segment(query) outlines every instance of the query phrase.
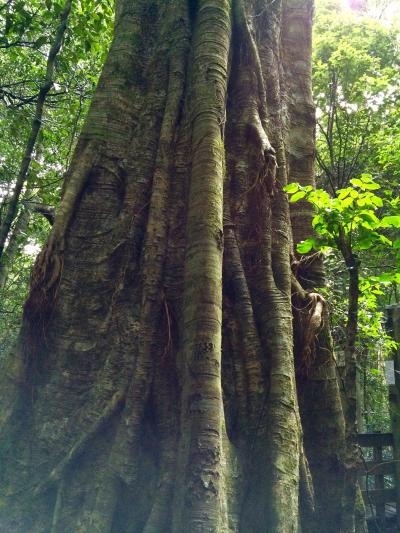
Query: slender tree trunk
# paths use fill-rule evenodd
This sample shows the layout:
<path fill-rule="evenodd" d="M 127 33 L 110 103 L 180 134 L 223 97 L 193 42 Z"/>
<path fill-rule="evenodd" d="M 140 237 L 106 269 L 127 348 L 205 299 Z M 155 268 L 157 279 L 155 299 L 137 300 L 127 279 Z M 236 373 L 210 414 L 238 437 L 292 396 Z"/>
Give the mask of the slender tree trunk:
<path fill-rule="evenodd" d="M 20 208 L 20 212 L 15 220 L 9 239 L 8 243 L 3 253 L 2 261 L 0 263 L 0 290 L 4 289 L 6 285 L 11 266 L 15 260 L 17 255 L 21 250 L 26 241 L 25 235 L 27 231 L 31 217 L 34 212 L 38 213 L 44 216 L 52 226 L 54 219 L 54 208 L 36 200 L 36 196 L 32 196 L 31 190 L 25 191 L 25 200 L 22 200 L 22 204 Z"/>
<path fill-rule="evenodd" d="M 357 441 L 357 358 L 356 345 L 358 326 L 359 271 L 359 262 L 352 250 L 350 242 L 341 234 L 338 245 L 344 259 L 348 272 L 349 287 L 348 292 L 348 303 L 346 327 L 344 393 L 346 429 L 346 460 L 345 485 L 343 503 L 343 512 L 341 528 L 342 533 L 352 533 L 356 531 L 355 510 L 357 504 L 358 480 L 358 472 L 362 464 L 359 447 Z"/>
<path fill-rule="evenodd" d="M 312 479 L 314 491 L 313 505 L 316 512 L 307 512 L 307 506 L 302 505 L 302 531 L 319 533 L 323 524 L 324 533 L 337 533 L 341 517 L 344 475 L 345 427 L 333 351 L 333 344 L 329 329 L 329 315 L 325 300 L 318 295 L 318 290 L 325 285 L 323 261 L 319 253 L 292 259 L 293 274 L 299 283 L 294 283 L 292 288 L 297 384 L 305 451 Z M 284 16 L 285 34 L 285 67 L 288 74 L 289 93 L 288 108 L 290 123 L 288 149 L 289 179 L 293 182 L 315 186 L 314 166 L 315 144 L 315 115 L 311 87 L 311 19 L 312 1 L 289 2 Z M 314 212 L 309 202 L 301 201 L 291 205 L 291 222 L 294 246 L 310 236 Z"/>
<path fill-rule="evenodd" d="M 116 6 L 115 36 L 65 183 L 63 196 L 48 243 L 37 259 L 18 349 L 4 364 L 0 388 L 1 526 L 5 531 L 142 532 L 294 532 L 299 530 L 299 499 L 313 515 L 312 482 L 298 405 L 293 347 L 291 247 L 292 237 L 287 197 L 282 188 L 288 180 L 288 154 L 301 149 L 288 134 L 294 126 L 286 106 L 293 97 L 296 77 L 288 59 L 301 35 L 293 29 L 293 16 L 300 12 L 307 40 L 311 29 L 311 3 L 228 0 L 171 1 L 119 0 Z M 337 406 L 320 411 L 322 424 L 326 415 L 336 414 L 329 424 L 342 423 Z M 328 385 L 329 401 L 336 401 L 334 385 Z M 313 124 L 304 125 L 311 143 Z"/>
<path fill-rule="evenodd" d="M 395 383 L 389 386 L 389 396 L 391 421 L 394 443 L 393 455 L 395 471 L 396 503 L 397 509 L 400 507 L 400 378 L 400 350 L 397 346 L 392 355 L 394 362 L 394 371 Z M 400 304 L 395 304 L 386 308 L 387 316 L 387 331 L 398 344 L 400 341 Z M 397 527 L 400 528 L 400 513 L 397 513 L 396 520 Z"/>
<path fill-rule="evenodd" d="M 30 166 L 38 135 L 41 127 L 44 108 L 47 95 L 53 84 L 53 78 L 56 59 L 61 47 L 67 26 L 68 20 L 72 5 L 72 0 L 66 0 L 64 6 L 56 33 L 47 58 L 46 71 L 44 82 L 40 88 L 36 103 L 35 111 L 31 129 L 27 142 L 24 154 L 13 191 L 7 202 L 4 218 L 1 222 L 0 229 L 0 266 L 3 259 L 3 254 L 12 224 L 17 214 L 19 200 L 29 172 Z"/>
<path fill-rule="evenodd" d="M 15 222 L 15 224 L 9 239 L 8 245 L 4 251 L 3 258 L 0 264 L 0 290 L 4 289 L 7 281 L 10 268 L 10 266 L 14 260 L 20 248 L 20 240 L 22 236 L 26 231 L 29 223 L 31 212 L 28 206 L 23 206 Z"/>

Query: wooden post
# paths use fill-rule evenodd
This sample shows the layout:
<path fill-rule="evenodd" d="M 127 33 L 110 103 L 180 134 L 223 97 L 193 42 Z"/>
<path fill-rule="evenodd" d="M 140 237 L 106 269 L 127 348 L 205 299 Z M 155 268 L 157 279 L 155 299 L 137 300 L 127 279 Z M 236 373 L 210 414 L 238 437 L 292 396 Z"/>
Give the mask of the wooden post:
<path fill-rule="evenodd" d="M 389 400 L 393 437 L 394 439 L 393 456 L 395 467 L 396 506 L 397 525 L 400 532 L 400 349 L 393 351 L 392 356 L 394 360 L 395 384 L 389 386 Z M 400 304 L 386 307 L 387 313 L 387 329 L 389 334 L 393 337 L 395 341 L 400 342 Z"/>
<path fill-rule="evenodd" d="M 380 526 L 385 526 L 385 501 L 376 501 L 376 517 L 377 521 Z M 381 464 L 383 460 L 383 449 L 381 445 L 373 447 L 373 459 L 376 464 Z M 381 473 L 376 473 L 374 476 L 374 489 L 383 491 L 384 487 L 384 475 Z"/>
<path fill-rule="evenodd" d="M 379 528 L 386 531 L 386 503 L 395 504 L 397 495 L 396 488 L 385 488 L 384 483 L 384 475 L 395 475 L 395 465 L 392 459 L 383 457 L 383 447 L 389 447 L 393 448 L 393 433 L 364 433 L 358 435 L 358 444 L 363 448 L 372 448 L 373 452 L 373 457 L 368 456 L 365 460 L 364 467 L 360 471 L 360 476 L 364 478 L 364 489 L 362 493 L 364 500 L 366 506 L 375 505 L 374 517 L 379 525 Z M 374 488 L 368 486 L 366 478 L 374 478 Z"/>
<path fill-rule="evenodd" d="M 356 406 L 357 430 L 359 434 L 365 431 L 364 416 L 364 401 L 365 403 L 364 394 L 364 361 L 362 361 L 362 368 L 357 367 L 356 374 L 356 389 L 357 401 Z M 364 359 L 364 353 L 361 359 Z"/>

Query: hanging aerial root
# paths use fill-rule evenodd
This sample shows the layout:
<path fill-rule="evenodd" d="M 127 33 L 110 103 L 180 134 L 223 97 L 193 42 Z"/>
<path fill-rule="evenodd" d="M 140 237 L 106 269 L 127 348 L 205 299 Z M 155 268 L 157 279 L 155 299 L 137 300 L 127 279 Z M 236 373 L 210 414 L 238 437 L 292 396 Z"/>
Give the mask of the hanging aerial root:
<path fill-rule="evenodd" d="M 99 431 L 101 431 L 114 415 L 118 413 L 123 407 L 125 403 L 126 391 L 120 391 L 115 393 L 109 403 L 105 408 L 98 419 L 94 422 L 87 432 L 83 434 L 81 438 L 74 444 L 62 461 L 52 470 L 47 479 L 34 489 L 34 495 L 37 496 L 46 491 L 54 485 L 62 480 L 64 474 L 72 464 L 84 451 L 89 441 L 94 438 Z"/>
<path fill-rule="evenodd" d="M 62 503 L 64 494 L 65 486 L 65 480 L 61 479 L 58 486 L 56 500 L 53 513 L 52 522 L 50 533 L 56 533 L 59 531 L 58 526 L 60 516 L 62 507 Z"/>
<path fill-rule="evenodd" d="M 42 327 L 51 310 L 56 291 L 62 272 L 64 259 L 59 244 L 57 247 L 52 234 L 48 242 L 42 251 L 38 254 L 32 271 L 30 283 L 31 286 L 29 295 L 24 307 L 24 317 L 30 325 L 33 334 L 30 340 L 33 344 L 35 336 L 41 333 Z"/>
<path fill-rule="evenodd" d="M 31 276 L 31 294 L 26 306 L 33 305 L 32 295 L 38 296 L 39 292 L 43 294 L 43 299 L 45 299 L 57 282 L 61 275 L 63 264 L 63 259 L 62 255 L 52 250 L 51 246 L 47 245 L 38 255 Z"/>
<path fill-rule="evenodd" d="M 263 128 L 259 115 L 256 113 L 252 113 L 245 119 L 247 123 L 246 130 L 246 145 L 253 147 L 249 151 L 250 167 L 255 174 L 253 182 L 247 190 L 238 199 L 239 203 L 246 196 L 253 192 L 260 194 L 263 198 L 266 192 L 272 198 L 276 189 L 276 176 L 277 166 L 276 153 L 269 141 L 268 137 Z"/>
<path fill-rule="evenodd" d="M 237 364 L 244 365 L 246 379 L 241 386 L 239 382 L 243 377 L 243 373 L 239 371 L 236 380 L 236 389 L 244 398 L 247 393 L 248 409 L 243 417 L 244 424 L 250 425 L 259 424 L 260 418 L 259 412 L 260 402 L 264 401 L 261 397 L 260 390 L 264 390 L 266 386 L 261 366 L 262 354 L 261 344 L 254 317 L 250 293 L 241 256 L 229 211 L 229 205 L 227 201 L 225 205 L 224 222 L 225 245 L 224 250 L 225 309 L 230 296 L 233 301 L 230 312 L 234 318 L 232 327 L 228 328 L 231 335 L 235 334 L 236 326 L 239 334 L 239 339 L 235 340 L 230 348 L 234 356 L 239 346 L 240 355 L 233 359 Z M 238 404 L 244 407 L 247 402 L 243 401 Z"/>
<path fill-rule="evenodd" d="M 37 348 L 44 337 L 44 327 L 51 314 L 59 280 L 63 269 L 63 256 L 56 253 L 50 253 L 47 245 L 39 254 L 36 260 L 31 276 L 31 289 L 27 300 L 24 305 L 23 314 L 25 325 L 23 332 L 24 370 L 24 376 L 23 381 L 28 381 L 33 375 L 32 368 L 36 363 Z"/>
<path fill-rule="evenodd" d="M 243 110 L 239 126 L 241 131 L 237 133 L 243 136 L 242 140 L 246 147 L 246 156 L 250 168 L 255 174 L 255 179 L 246 194 L 254 189 L 258 192 L 267 192 L 271 197 L 275 189 L 277 163 L 275 151 L 270 142 L 267 133 L 266 90 L 258 48 L 254 38 L 253 31 L 243 0 L 234 0 L 233 5 L 233 13 L 239 42 L 240 70 L 235 90 L 237 98 Z"/>
<path fill-rule="evenodd" d="M 277 162 L 274 148 L 271 145 L 262 125 L 259 115 L 251 116 L 252 120 L 248 125 L 247 130 L 247 140 L 251 140 L 257 154 L 252 164 L 257 167 L 257 172 L 255 181 L 247 192 L 249 192 L 253 189 L 258 189 L 263 186 L 271 198 L 273 197 L 276 186 L 276 178 Z"/>
<path fill-rule="evenodd" d="M 315 349 L 315 342 L 316 336 L 323 324 L 323 311 L 326 303 L 323 297 L 317 293 L 309 293 L 308 296 L 309 302 L 306 308 L 306 312 L 303 323 L 303 342 L 301 359 L 303 364 L 308 368 L 313 360 Z"/>
<path fill-rule="evenodd" d="M 292 273 L 292 296 L 294 304 L 294 310 L 300 323 L 301 335 L 300 359 L 297 370 L 301 373 L 307 373 L 315 357 L 315 345 L 318 333 L 324 325 L 324 314 L 326 307 L 326 301 L 319 293 L 306 291 Z"/>
<path fill-rule="evenodd" d="M 323 264 L 323 255 L 320 251 L 314 253 L 305 255 L 298 258 L 291 257 L 291 268 L 294 275 L 305 288 L 317 287 L 325 286 L 325 276 Z"/>

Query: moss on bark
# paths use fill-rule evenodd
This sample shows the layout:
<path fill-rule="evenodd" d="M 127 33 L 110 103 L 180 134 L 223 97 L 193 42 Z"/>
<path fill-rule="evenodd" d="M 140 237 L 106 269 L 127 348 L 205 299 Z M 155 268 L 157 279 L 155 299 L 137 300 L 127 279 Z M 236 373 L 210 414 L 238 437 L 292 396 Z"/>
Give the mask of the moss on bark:
<path fill-rule="evenodd" d="M 311 30 L 310 3 L 227 0 L 172 1 L 117 0 L 115 37 L 64 187 L 63 199 L 49 240 L 36 265 L 18 350 L 6 363 L 1 379 L 1 416 L 0 525 L 5 531 L 144 532 L 293 532 L 299 530 L 299 482 L 302 486 L 300 502 L 314 518 L 312 484 L 322 489 L 321 475 L 331 457 L 334 438 L 312 454 L 308 443 L 328 419 L 333 431 L 341 431 L 342 420 L 335 378 L 329 375 L 314 385 L 320 399 L 327 390 L 326 408 L 310 411 L 310 397 L 300 392 L 300 416 L 295 375 L 291 294 L 292 232 L 287 198 L 282 189 L 294 168 L 292 154 L 312 172 L 312 150 L 299 144 L 293 116 L 286 106 L 309 88 L 309 76 L 296 78 L 290 58 L 296 45 L 302 46 L 301 34 L 293 30 L 293 13 L 305 22 L 305 39 Z M 311 118 L 301 125 L 311 144 L 313 124 Z M 315 359 L 315 376 L 326 360 Z M 318 426 L 310 421 L 317 412 Z"/>

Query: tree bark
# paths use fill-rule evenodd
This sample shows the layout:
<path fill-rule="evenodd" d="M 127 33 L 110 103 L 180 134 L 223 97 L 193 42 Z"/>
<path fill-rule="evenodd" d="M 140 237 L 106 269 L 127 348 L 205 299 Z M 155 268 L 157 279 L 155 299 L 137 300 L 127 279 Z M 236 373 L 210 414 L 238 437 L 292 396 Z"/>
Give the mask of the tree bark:
<path fill-rule="evenodd" d="M 357 363 L 357 356 L 356 345 L 358 326 L 359 271 L 359 262 L 352 250 L 351 243 L 347 237 L 341 234 L 338 240 L 338 247 L 344 259 L 348 272 L 349 285 L 348 290 L 348 302 L 346 328 L 345 357 L 344 393 L 346 432 L 346 441 L 345 480 L 343 502 L 343 512 L 341 528 L 342 533 L 352 533 L 356 532 L 355 510 L 357 501 L 358 481 L 358 472 L 362 465 L 361 452 L 357 442 Z"/>
<path fill-rule="evenodd" d="M 325 533 L 337 533 L 342 511 L 342 498 L 344 478 L 345 428 L 334 357 L 334 349 L 329 329 L 329 313 L 324 299 L 317 294 L 325 284 L 322 255 L 313 253 L 306 256 L 297 256 L 292 259 L 293 274 L 299 282 L 292 286 L 296 371 L 298 394 L 304 441 L 304 445 L 313 484 L 313 497 L 314 512 L 307 512 L 307 506 L 302 507 L 302 531 L 319 533 L 322 523 Z M 285 69 L 287 73 L 289 126 L 287 147 L 288 155 L 289 181 L 300 183 L 304 186 L 315 186 L 314 164 L 315 150 L 315 115 L 311 87 L 312 64 L 311 21 L 312 1 L 288 2 L 284 15 Z M 296 244 L 310 237 L 314 213 L 311 205 L 304 200 L 291 205 L 291 223 L 294 248 Z"/>
<path fill-rule="evenodd" d="M 312 515 L 312 477 L 316 478 L 317 459 L 308 467 L 309 445 L 304 445 L 295 376 L 291 290 L 292 235 L 287 197 L 282 188 L 288 180 L 288 156 L 296 146 L 289 133 L 294 125 L 286 107 L 295 92 L 295 77 L 287 61 L 300 36 L 292 30 L 293 15 L 302 14 L 307 40 L 311 29 L 311 2 L 200 0 L 188 4 L 185 0 L 118 0 L 116 7 L 115 36 L 65 183 L 62 200 L 47 244 L 36 261 L 18 349 L 4 364 L 0 387 L 1 526 L 5 531 L 142 532 L 298 532 L 300 500 Z M 337 404 L 320 411 L 321 426 L 334 413 L 329 425 L 343 424 Z M 328 401 L 338 401 L 336 380 L 323 376 Z M 303 126 L 312 144 L 312 120 Z M 303 84 L 309 90 L 310 76 Z M 312 166 L 312 148 L 307 161 Z"/>

